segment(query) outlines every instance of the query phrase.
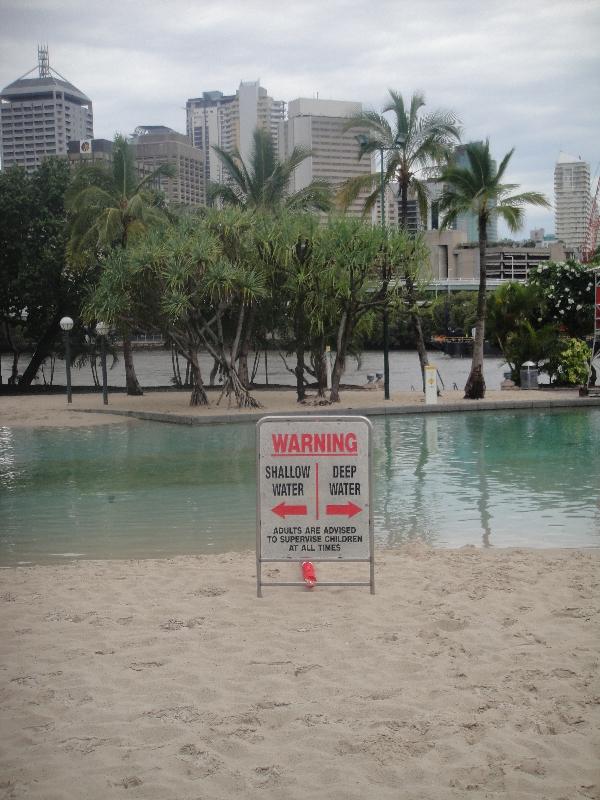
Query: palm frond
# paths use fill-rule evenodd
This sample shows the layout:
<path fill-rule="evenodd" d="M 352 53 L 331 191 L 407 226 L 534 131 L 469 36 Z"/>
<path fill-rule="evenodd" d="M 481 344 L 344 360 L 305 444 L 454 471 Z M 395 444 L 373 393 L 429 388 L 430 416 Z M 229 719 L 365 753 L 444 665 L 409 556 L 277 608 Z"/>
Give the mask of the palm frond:
<path fill-rule="evenodd" d="M 240 206 L 243 204 L 243 200 L 232 187 L 225 184 L 215 183 L 210 183 L 207 188 L 206 194 L 208 203 L 213 204 L 215 200 L 221 200 L 225 205 Z"/>
<path fill-rule="evenodd" d="M 314 181 L 307 186 L 286 198 L 285 202 L 285 206 L 288 210 L 301 211 L 316 210 L 324 212 L 331 211 L 333 204 L 333 200 L 331 186 L 325 181 Z"/>
<path fill-rule="evenodd" d="M 371 189 L 380 177 L 375 172 L 367 175 L 356 176 L 344 182 L 339 189 L 336 198 L 336 204 L 344 211 L 348 209 L 352 203 L 356 201 L 361 192 Z"/>

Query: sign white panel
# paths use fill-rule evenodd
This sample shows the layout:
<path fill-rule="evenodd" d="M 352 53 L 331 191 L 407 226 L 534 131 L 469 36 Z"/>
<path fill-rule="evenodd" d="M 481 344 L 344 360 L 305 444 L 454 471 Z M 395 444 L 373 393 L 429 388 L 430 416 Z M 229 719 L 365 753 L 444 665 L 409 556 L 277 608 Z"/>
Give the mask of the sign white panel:
<path fill-rule="evenodd" d="M 370 560 L 372 553 L 371 454 L 371 423 L 366 418 L 357 416 L 331 416 L 327 417 L 266 417 L 258 422 L 257 556 L 259 560 L 323 561 Z"/>
<path fill-rule="evenodd" d="M 425 365 L 425 404 L 437 404 L 437 370 L 435 366 L 429 365 Z"/>

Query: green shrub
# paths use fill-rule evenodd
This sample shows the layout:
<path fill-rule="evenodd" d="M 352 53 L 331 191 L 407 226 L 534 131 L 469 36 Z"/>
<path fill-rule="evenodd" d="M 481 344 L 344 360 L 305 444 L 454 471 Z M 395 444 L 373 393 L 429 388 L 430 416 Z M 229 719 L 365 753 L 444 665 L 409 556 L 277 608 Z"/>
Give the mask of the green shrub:
<path fill-rule="evenodd" d="M 589 347 L 585 341 L 575 338 L 566 338 L 561 340 L 562 347 L 558 349 L 556 355 L 550 359 L 545 369 L 556 384 L 567 386 L 575 386 L 585 384 L 588 378 L 589 364 L 591 352 Z"/>

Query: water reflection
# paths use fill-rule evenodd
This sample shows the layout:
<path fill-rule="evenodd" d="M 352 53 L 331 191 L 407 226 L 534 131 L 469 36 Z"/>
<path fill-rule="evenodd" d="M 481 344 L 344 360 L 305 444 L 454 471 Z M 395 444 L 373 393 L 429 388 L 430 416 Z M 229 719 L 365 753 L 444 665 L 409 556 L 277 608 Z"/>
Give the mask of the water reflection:
<path fill-rule="evenodd" d="M 245 424 L 192 428 L 164 425 L 128 425 L 69 430 L 0 430 L 0 560 L 4 563 L 48 558 L 49 553 L 83 553 L 85 557 L 137 557 L 246 549 L 254 547 L 255 491 L 255 426 Z M 486 546 L 600 546 L 600 410 L 546 412 L 481 412 L 388 417 L 374 419 L 374 498 L 375 534 L 379 545 L 395 547 L 416 537 L 441 547 L 474 544 Z"/>
<path fill-rule="evenodd" d="M 478 413 L 387 418 L 374 425 L 379 445 L 375 450 L 385 462 L 385 481 L 376 491 L 376 529 L 383 532 L 385 542 L 394 546 L 418 535 L 439 546 L 458 546 L 464 544 L 553 546 L 599 546 L 600 530 L 597 505 L 600 492 L 600 411 L 575 411 Z"/>

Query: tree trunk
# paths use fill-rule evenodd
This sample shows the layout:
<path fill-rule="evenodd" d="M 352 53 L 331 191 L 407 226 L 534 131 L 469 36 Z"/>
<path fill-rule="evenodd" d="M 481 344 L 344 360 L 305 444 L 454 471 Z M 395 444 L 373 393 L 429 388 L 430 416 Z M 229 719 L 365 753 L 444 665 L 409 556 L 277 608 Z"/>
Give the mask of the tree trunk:
<path fill-rule="evenodd" d="M 330 402 L 339 402 L 339 389 L 341 381 L 345 368 L 346 352 L 348 344 L 352 334 L 352 315 L 344 311 L 341 318 L 338 330 L 337 343 L 337 350 L 332 375 L 332 385 L 330 395 Z"/>
<path fill-rule="evenodd" d="M 417 311 L 412 311 L 410 315 L 410 319 L 416 342 L 416 346 L 420 364 L 422 380 L 422 387 L 424 393 L 425 391 L 425 367 L 429 365 L 425 341 L 424 339 L 420 316 Z"/>
<path fill-rule="evenodd" d="M 327 368 L 325 348 L 324 344 L 323 337 L 320 337 L 312 354 L 315 374 L 317 382 L 317 393 L 319 397 L 325 397 L 325 394 L 327 386 Z"/>
<path fill-rule="evenodd" d="M 143 395 L 143 392 L 136 375 L 133 359 L 131 339 L 128 334 L 123 334 L 123 354 L 125 370 L 127 395 L 138 396 Z"/>
<path fill-rule="evenodd" d="M 175 387 L 180 388 L 182 387 L 181 375 L 180 371 L 179 364 L 178 354 L 173 343 L 171 341 L 171 356 L 173 375 L 173 382 Z"/>
<path fill-rule="evenodd" d="M 485 256 L 487 240 L 486 220 L 479 216 L 479 247 L 480 275 L 477 305 L 477 317 L 475 329 L 471 370 L 465 385 L 464 399 L 484 399 L 486 387 L 483 372 L 483 356 L 485 332 L 486 302 L 486 271 Z"/>
<path fill-rule="evenodd" d="M 407 302 L 410 308 L 409 315 L 409 320 L 414 334 L 421 371 L 423 392 L 425 392 L 425 367 L 429 364 L 426 347 L 422 329 L 421 320 L 416 308 L 416 295 L 412 276 L 406 276 Z"/>
<path fill-rule="evenodd" d="M 408 202 L 408 184 L 406 180 L 401 180 L 401 186 L 400 184 L 401 194 L 401 211 L 400 220 L 402 229 L 406 230 L 407 226 Z"/>
<path fill-rule="evenodd" d="M 239 364 L 238 374 L 241 382 L 245 388 L 249 389 L 251 383 L 248 368 L 248 356 L 250 349 L 256 312 L 256 307 L 252 306 L 248 314 L 244 333 L 240 347 L 238 364 Z"/>
<path fill-rule="evenodd" d="M 201 372 L 196 353 L 190 352 L 188 355 L 188 361 L 191 371 L 192 385 L 192 389 L 190 401 L 190 406 L 208 406 L 209 404 L 208 398 L 202 380 Z"/>
<path fill-rule="evenodd" d="M 422 379 L 422 387 L 424 393 L 425 391 L 425 368 L 429 363 L 427 354 L 425 341 L 423 335 L 421 321 L 417 311 L 409 311 L 409 320 L 415 337 L 416 347 L 419 359 Z M 401 181 L 401 227 L 406 230 L 407 224 L 408 202 L 408 186 L 406 181 Z M 410 308 L 414 309 L 416 301 L 416 297 L 414 287 L 414 282 L 412 276 L 406 276 L 407 300 Z"/>
<path fill-rule="evenodd" d="M 304 296 L 300 293 L 296 300 L 294 318 L 294 334 L 296 346 L 296 365 L 294 371 L 296 379 L 297 402 L 305 401 L 306 395 L 304 378 L 305 368 L 304 331 L 305 324 L 304 301 Z"/>
<path fill-rule="evenodd" d="M 213 366 L 210 372 L 209 379 L 209 385 L 214 387 L 216 377 L 219 371 L 220 363 L 215 357 L 213 360 Z"/>
<path fill-rule="evenodd" d="M 8 385 L 14 385 L 17 383 L 18 375 L 18 364 L 20 353 L 15 349 L 13 349 L 13 354 L 11 370 L 11 374 L 8 380 Z"/>
<path fill-rule="evenodd" d="M 25 386 L 29 386 L 37 374 L 41 365 L 50 354 L 53 345 L 59 332 L 59 321 L 60 317 L 57 315 L 52 320 L 37 344 L 35 351 L 24 373 L 19 381 L 19 385 Z"/>

